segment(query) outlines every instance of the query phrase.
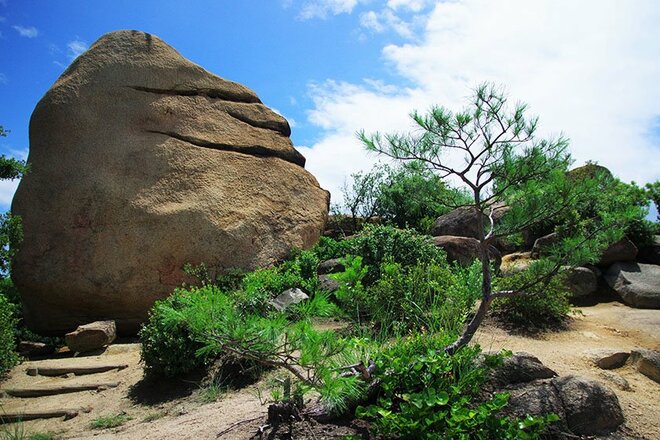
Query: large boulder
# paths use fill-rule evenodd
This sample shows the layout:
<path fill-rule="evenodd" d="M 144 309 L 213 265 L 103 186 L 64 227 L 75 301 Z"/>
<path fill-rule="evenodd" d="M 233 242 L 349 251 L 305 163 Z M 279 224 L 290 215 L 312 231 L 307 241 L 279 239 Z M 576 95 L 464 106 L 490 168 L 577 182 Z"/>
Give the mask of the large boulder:
<path fill-rule="evenodd" d="M 614 263 L 605 274 L 604 277 L 609 285 L 622 299 L 628 305 L 639 308 L 645 308 L 660 309 L 660 266 L 647 264 L 642 264 L 631 262 Z"/>
<path fill-rule="evenodd" d="M 480 259 L 481 246 L 478 240 L 474 238 L 455 236 L 438 236 L 432 238 L 435 245 L 443 249 L 446 253 L 448 262 L 457 262 L 463 266 L 470 266 L 476 259 Z M 502 257 L 499 251 L 493 246 L 489 246 L 489 259 L 493 261 L 496 269 L 499 269 Z"/>
<path fill-rule="evenodd" d="M 251 269 L 270 264 L 286 256 L 292 247 L 305 248 L 312 246 L 323 232 L 328 210 L 329 195 L 304 168 L 305 158 L 292 147 L 288 122 L 261 103 L 256 94 L 244 86 L 218 77 L 184 58 L 156 36 L 136 31 L 116 31 L 102 37 L 67 69 L 38 103 L 30 122 L 30 173 L 20 182 L 11 210 L 22 217 L 25 238 L 13 265 L 13 278 L 23 297 L 26 322 L 41 333 L 64 333 L 87 321 L 114 319 L 121 333 L 134 332 L 155 300 L 166 296 L 185 279 L 181 267 L 186 263 L 203 263 L 220 270 L 232 268 Z"/>

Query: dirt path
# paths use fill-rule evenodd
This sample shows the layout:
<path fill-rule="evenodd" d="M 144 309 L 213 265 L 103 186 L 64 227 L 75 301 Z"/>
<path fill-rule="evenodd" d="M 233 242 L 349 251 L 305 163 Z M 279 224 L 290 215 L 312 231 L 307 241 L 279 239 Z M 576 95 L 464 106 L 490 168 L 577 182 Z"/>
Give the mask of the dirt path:
<path fill-rule="evenodd" d="M 121 381 L 117 388 L 27 399 L 0 398 L 0 413 L 20 408 L 51 408 L 64 406 L 91 409 L 65 422 L 61 418 L 23 422 L 25 433 L 52 432 L 55 438 L 151 440 L 170 439 L 246 439 L 255 433 L 265 418 L 266 408 L 260 403 L 257 387 L 265 388 L 264 381 L 241 390 L 222 394 L 216 402 L 205 404 L 195 378 L 177 381 L 145 382 L 139 359 L 139 344 L 118 344 L 110 347 L 101 355 L 77 359 L 81 362 L 126 363 L 127 369 L 65 379 L 69 381 Z M 535 337 L 513 335 L 491 325 L 481 328 L 476 338 L 485 350 L 507 349 L 530 352 L 561 375 L 572 374 L 587 376 L 605 383 L 615 391 L 622 405 L 630 432 L 645 439 L 660 439 L 660 385 L 640 374 L 630 367 L 605 372 L 592 365 L 584 356 L 584 350 L 595 348 L 617 348 L 628 350 L 639 347 L 660 350 L 660 311 L 631 309 L 616 302 L 582 308 L 583 315 L 575 318 L 568 330 Z M 38 366 L 38 362 L 28 362 L 15 368 L 8 379 L 0 387 L 4 389 L 39 384 L 61 383 L 62 378 L 29 377 L 25 372 L 27 366 Z M 89 424 L 98 417 L 123 413 L 131 419 L 117 428 L 93 430 Z M 629 383 L 631 390 L 625 391 L 616 386 L 612 375 L 618 375 Z M 231 426 L 237 426 L 219 438 L 218 434 Z M 239 422 L 256 417 L 253 421 L 235 425 Z"/>

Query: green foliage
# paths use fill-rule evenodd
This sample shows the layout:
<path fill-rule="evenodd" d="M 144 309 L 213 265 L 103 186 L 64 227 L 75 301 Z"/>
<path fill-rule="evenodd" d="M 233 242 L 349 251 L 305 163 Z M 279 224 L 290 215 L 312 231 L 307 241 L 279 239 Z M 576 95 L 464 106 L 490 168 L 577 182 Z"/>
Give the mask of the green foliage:
<path fill-rule="evenodd" d="M 349 253 L 348 251 L 349 241 L 347 240 L 335 240 L 329 237 L 321 236 L 319 242 L 310 250 L 318 256 L 319 261 L 324 261 L 329 259 L 343 257 Z"/>
<path fill-rule="evenodd" d="M 124 424 L 132 418 L 126 414 L 122 412 L 117 414 L 103 416 L 93 419 L 90 423 L 90 428 L 95 429 L 106 429 L 118 427 Z"/>
<path fill-rule="evenodd" d="M 534 283 L 543 278 L 549 271 L 548 266 L 552 265 L 550 261 L 539 260 L 526 270 L 506 277 L 498 278 L 495 282 L 496 289 L 502 291 L 510 290 L 514 291 L 524 289 L 525 295 L 507 298 L 496 299 L 493 304 L 493 312 L 498 321 L 516 328 L 531 331 L 538 331 L 558 328 L 564 325 L 571 310 L 569 301 L 570 293 L 564 286 L 561 279 L 562 275 L 553 276 L 542 282 Z"/>
<path fill-rule="evenodd" d="M 371 284 L 379 278 L 381 264 L 390 260 L 403 266 L 415 265 L 418 261 L 427 262 L 435 261 L 440 264 L 446 261 L 446 255 L 444 251 L 433 244 L 429 237 L 410 230 L 399 229 L 391 226 L 377 225 L 368 225 L 355 237 L 347 241 L 346 246 L 347 254 L 361 256 L 364 264 L 368 266 L 368 271 L 365 277 L 365 284 Z"/>
<path fill-rule="evenodd" d="M 345 184 L 342 191 L 344 201 L 342 208 L 349 213 L 357 226 L 357 217 L 368 219 L 378 215 L 386 223 L 402 228 L 411 228 L 423 233 L 428 231 L 437 217 L 448 212 L 452 207 L 466 202 L 466 196 L 463 192 L 450 187 L 420 162 L 412 162 L 393 167 L 383 164 L 377 164 L 368 172 L 361 172 L 351 175 L 352 181 L 350 185 Z"/>
<path fill-rule="evenodd" d="M 206 359 L 195 356 L 197 351 L 203 345 L 196 340 L 188 323 L 189 315 L 197 313 L 203 313 L 203 304 L 208 296 L 213 294 L 214 287 L 203 287 L 190 291 L 183 289 L 176 289 L 170 297 L 156 302 L 150 312 L 148 321 L 143 326 L 140 332 L 141 348 L 141 358 L 145 365 L 146 373 L 152 375 L 162 375 L 171 377 L 187 373 L 203 365 Z"/>
<path fill-rule="evenodd" d="M 0 377 L 18 363 L 19 359 L 16 350 L 15 328 L 18 322 L 16 315 L 16 306 L 9 301 L 4 295 L 0 294 Z"/>
<path fill-rule="evenodd" d="M 478 347 L 464 347 L 453 355 L 446 354 L 442 349 L 449 340 L 435 336 L 419 335 L 406 339 L 398 340 L 378 354 L 376 359 L 377 377 L 381 382 L 381 391 L 377 403 L 357 410 L 357 415 L 373 420 L 372 428 L 375 432 L 388 438 L 415 439 L 534 439 L 539 437 L 556 417 L 529 417 L 522 420 L 513 420 L 497 415 L 508 403 L 508 394 L 498 394 L 489 400 L 481 401 L 478 396 L 486 377 L 486 369 L 477 362 Z M 499 359 L 488 359 L 489 363 L 496 363 Z"/>

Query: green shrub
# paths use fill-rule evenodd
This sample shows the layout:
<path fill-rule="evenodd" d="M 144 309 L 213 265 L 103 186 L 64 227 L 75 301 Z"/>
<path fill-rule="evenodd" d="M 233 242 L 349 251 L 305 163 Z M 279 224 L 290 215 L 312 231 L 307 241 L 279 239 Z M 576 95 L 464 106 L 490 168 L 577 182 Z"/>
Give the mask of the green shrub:
<path fill-rule="evenodd" d="M 397 340 L 376 357 L 376 378 L 381 381 L 381 391 L 377 403 L 357 410 L 357 415 L 371 420 L 374 433 L 388 438 L 407 439 L 534 439 L 544 432 L 550 422 L 557 420 L 556 416 L 539 417 L 514 420 L 500 416 L 498 412 L 508 404 L 508 394 L 497 394 L 489 400 L 482 401 L 478 398 L 488 370 L 477 362 L 479 347 L 466 347 L 451 355 L 447 355 L 442 349 L 451 339 L 429 335 L 418 335 L 410 338 Z M 497 363 L 499 359 L 487 357 L 487 365 Z"/>
<path fill-rule="evenodd" d="M 391 261 L 406 266 L 416 265 L 418 261 L 425 262 L 434 261 L 439 264 L 446 262 L 446 255 L 444 251 L 433 244 L 429 237 L 418 233 L 412 230 L 404 230 L 389 226 L 377 225 L 368 225 L 355 237 L 346 242 L 346 254 L 358 255 L 362 257 L 365 265 L 369 267 L 365 280 L 365 284 L 371 284 L 379 278 L 381 264 L 387 261 Z"/>
<path fill-rule="evenodd" d="M 171 377 L 187 373 L 203 365 L 205 360 L 196 356 L 196 351 L 202 347 L 201 343 L 196 340 L 188 321 L 190 313 L 195 313 L 199 303 L 205 300 L 205 292 L 213 293 L 214 287 L 201 287 L 190 291 L 183 289 L 176 289 L 170 297 L 156 302 L 150 312 L 148 321 L 144 324 L 140 332 L 141 348 L 141 358 L 145 365 L 145 371 L 151 375 L 162 375 Z"/>
<path fill-rule="evenodd" d="M 90 428 L 95 429 L 103 429 L 114 428 L 120 426 L 124 424 L 132 418 L 123 412 L 118 414 L 103 416 L 93 419 L 90 423 Z"/>
<path fill-rule="evenodd" d="M 493 304 L 493 313 L 497 320 L 504 324 L 523 330 L 537 331 L 561 327 L 565 324 L 571 310 L 569 300 L 570 294 L 561 281 L 561 275 L 554 276 L 548 282 L 538 283 L 528 288 L 524 287 L 539 279 L 539 273 L 547 273 L 543 261 L 539 261 L 525 271 L 509 276 L 495 279 L 495 288 L 499 290 L 521 290 L 526 292 L 519 296 L 496 299 Z"/>
<path fill-rule="evenodd" d="M 19 358 L 16 352 L 15 328 L 18 321 L 15 316 L 16 308 L 3 294 L 0 294 L 0 377 L 18 363 Z"/>

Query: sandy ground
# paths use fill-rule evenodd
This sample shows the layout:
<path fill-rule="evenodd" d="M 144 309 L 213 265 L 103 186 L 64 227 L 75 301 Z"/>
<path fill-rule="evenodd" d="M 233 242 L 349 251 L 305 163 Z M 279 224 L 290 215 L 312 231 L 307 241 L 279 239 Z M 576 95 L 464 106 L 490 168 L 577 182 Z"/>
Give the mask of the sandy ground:
<path fill-rule="evenodd" d="M 65 379 L 34 377 L 25 375 L 25 367 L 49 361 L 27 362 L 15 368 L 5 382 L 0 385 L 3 389 L 49 383 L 121 381 L 119 387 L 96 392 L 90 391 L 29 399 L 0 398 L 0 413 L 22 408 L 90 408 L 71 420 L 53 419 L 23 422 L 25 433 L 54 433 L 54 438 L 79 439 L 133 439 L 137 440 L 176 439 L 247 439 L 254 435 L 265 420 L 266 408 L 260 401 L 259 389 L 265 389 L 265 381 L 221 395 L 216 402 L 204 404 L 197 377 L 177 381 L 145 382 L 139 359 L 139 344 L 115 344 L 98 356 L 61 360 L 68 362 L 95 362 L 128 363 L 127 369 Z M 507 349 L 532 353 L 560 375 L 575 374 L 586 376 L 604 382 L 616 392 L 626 417 L 627 433 L 650 440 L 660 438 L 660 385 L 640 374 L 630 365 L 607 373 L 595 367 L 584 355 L 585 350 L 595 348 L 616 348 L 628 350 L 638 347 L 660 350 L 660 311 L 635 309 L 614 302 L 581 308 L 583 314 L 574 319 L 568 330 L 534 337 L 514 335 L 491 325 L 482 327 L 475 339 L 486 350 Z M 131 419 L 118 428 L 95 430 L 90 428 L 90 422 L 98 417 L 125 413 Z M 630 385 L 630 391 L 621 390 L 612 375 L 623 377 Z M 295 438 L 311 438 L 301 434 Z M 4 425 L 11 430 L 13 425 Z"/>

